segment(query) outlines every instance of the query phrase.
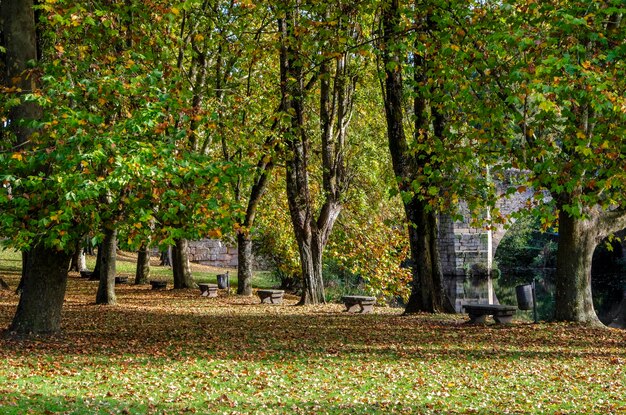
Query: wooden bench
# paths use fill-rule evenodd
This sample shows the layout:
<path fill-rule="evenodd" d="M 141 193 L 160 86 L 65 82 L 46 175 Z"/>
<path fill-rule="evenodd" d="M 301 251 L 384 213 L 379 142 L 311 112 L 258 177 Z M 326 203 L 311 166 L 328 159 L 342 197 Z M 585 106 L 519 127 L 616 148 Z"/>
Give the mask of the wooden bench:
<path fill-rule="evenodd" d="M 217 292 L 218 292 L 218 284 L 200 283 L 198 285 L 202 296 L 210 298 L 214 298 L 218 296 Z"/>
<path fill-rule="evenodd" d="M 165 289 L 167 285 L 167 281 L 152 280 L 151 279 L 150 284 L 153 290 Z"/>
<path fill-rule="evenodd" d="M 512 319 L 517 309 L 516 306 L 488 304 L 468 304 L 463 306 L 463 307 L 470 317 L 470 323 L 475 324 L 481 324 L 485 323 L 487 315 L 492 315 L 496 323 L 501 324 L 508 324 L 512 322 Z"/>
<path fill-rule="evenodd" d="M 342 299 L 346 307 L 346 312 L 359 313 L 370 313 L 373 311 L 373 307 L 376 301 L 376 297 L 364 296 L 349 295 L 347 296 L 343 296 Z"/>
<path fill-rule="evenodd" d="M 273 304 L 281 304 L 283 300 L 284 292 L 283 290 L 258 290 L 257 293 L 262 303 Z"/>

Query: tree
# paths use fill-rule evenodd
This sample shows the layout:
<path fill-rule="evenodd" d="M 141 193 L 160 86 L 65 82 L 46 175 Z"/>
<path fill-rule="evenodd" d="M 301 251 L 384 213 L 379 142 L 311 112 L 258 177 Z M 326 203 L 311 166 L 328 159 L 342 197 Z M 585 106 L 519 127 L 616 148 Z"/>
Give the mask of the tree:
<path fill-rule="evenodd" d="M 8 109 L 8 118 L 3 118 L 1 128 L 5 128 L 8 124 L 9 134 L 3 133 L 2 149 L 12 154 L 12 159 L 20 162 L 25 158 L 31 158 L 29 168 L 22 165 L 24 173 L 36 175 L 45 171 L 46 165 L 39 164 L 35 154 L 24 155 L 25 151 L 33 147 L 33 142 L 38 141 L 35 135 L 38 131 L 34 126 L 42 114 L 42 108 L 29 95 L 36 93 L 38 77 L 36 73 L 37 51 L 37 40 L 33 5 L 33 1 L 21 1 L 3 0 L 0 4 L 0 17 L 5 50 L 4 65 L 6 72 L 2 78 L 5 82 L 3 92 L 13 98 Z M 29 244 L 22 243 L 22 248 L 29 251 L 23 272 L 22 292 L 16 313 L 9 329 L 20 334 L 54 332 L 60 328 L 60 318 L 71 255 L 65 249 L 44 237 L 31 240 Z M 5 179 L 0 196 L 0 204 L 10 203 L 14 196 L 19 198 L 21 189 Z"/>
<path fill-rule="evenodd" d="M 345 147 L 353 106 L 354 93 L 356 88 L 356 69 L 361 63 L 356 47 L 362 34 L 358 21 L 360 10 L 358 4 L 340 2 L 333 6 L 302 3 L 294 4 L 286 2 L 278 12 L 278 22 L 280 38 L 280 66 L 282 107 L 285 120 L 283 135 L 286 149 L 286 187 L 291 219 L 299 251 L 302 271 L 303 285 L 301 304 L 325 303 L 322 269 L 322 257 L 334 224 L 341 211 L 343 194 L 349 181 L 345 161 Z M 310 91 L 319 81 L 319 146 L 321 174 L 320 199 L 317 203 L 314 197 L 309 169 L 311 165 L 314 146 L 306 107 Z M 308 26 L 317 27 L 315 31 L 308 30 Z"/>
<path fill-rule="evenodd" d="M 426 81 L 431 75 L 430 51 L 420 45 L 420 37 L 415 40 L 417 48 L 406 47 L 412 43 L 406 36 L 407 28 L 403 26 L 403 12 L 408 9 L 398 1 L 393 0 L 383 4 L 382 23 L 383 32 L 382 49 L 382 62 L 384 66 L 383 94 L 390 151 L 394 170 L 402 196 L 407 220 L 413 267 L 413 283 L 411 293 L 405 312 L 410 313 L 421 311 L 433 312 L 452 311 L 451 304 L 446 300 L 443 289 L 443 278 L 438 249 L 438 212 L 432 202 L 440 193 L 435 183 L 428 181 L 433 171 L 441 170 L 438 155 L 432 153 L 438 150 L 436 142 L 442 143 L 444 139 L 445 118 L 437 102 L 431 105 L 432 94 Z M 403 75 L 409 60 L 406 50 L 411 50 L 413 78 L 412 90 L 414 126 L 412 143 L 408 141 L 405 129 L 405 88 Z M 413 10 L 416 14 L 425 13 L 415 19 L 415 31 L 423 40 L 434 27 L 427 5 L 423 10 Z"/>
<path fill-rule="evenodd" d="M 138 251 L 137 258 L 137 263 L 134 284 L 139 285 L 143 284 L 147 284 L 150 277 L 150 252 L 148 247 L 150 243 L 142 243 Z"/>
<path fill-rule="evenodd" d="M 626 118 L 624 49 L 619 47 L 626 33 L 622 17 L 626 9 L 621 1 L 586 2 L 573 0 L 558 3 L 519 1 L 505 2 L 497 6 L 487 5 L 478 12 L 490 26 L 481 34 L 490 33 L 485 39 L 471 39 L 472 48 L 480 43 L 481 62 L 476 68 L 486 86 L 481 92 L 494 104 L 487 110 L 502 127 L 491 131 L 514 157 L 509 165 L 529 171 L 528 186 L 549 192 L 558 217 L 544 216 L 543 224 L 558 223 L 559 241 L 557 255 L 555 319 L 601 325 L 594 311 L 591 293 L 591 262 L 594 249 L 605 236 L 626 227 L 626 200 L 623 193 L 626 180 L 625 140 Z"/>

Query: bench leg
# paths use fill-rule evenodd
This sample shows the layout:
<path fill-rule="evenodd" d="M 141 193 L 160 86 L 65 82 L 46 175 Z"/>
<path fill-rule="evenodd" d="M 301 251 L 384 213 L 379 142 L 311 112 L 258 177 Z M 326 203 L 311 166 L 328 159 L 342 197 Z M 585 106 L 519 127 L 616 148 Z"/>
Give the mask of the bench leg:
<path fill-rule="evenodd" d="M 363 306 L 359 303 L 352 303 L 348 304 L 344 304 L 346 305 L 346 310 L 344 311 L 351 313 L 362 313 L 363 311 Z"/>
<path fill-rule="evenodd" d="M 487 315 L 485 314 L 469 314 L 470 319 L 470 323 L 475 324 L 485 324 Z"/>
<path fill-rule="evenodd" d="M 493 317 L 496 323 L 501 324 L 508 324 L 512 323 L 512 320 L 513 316 L 509 315 L 503 315 L 497 316 L 499 315 L 494 315 Z"/>

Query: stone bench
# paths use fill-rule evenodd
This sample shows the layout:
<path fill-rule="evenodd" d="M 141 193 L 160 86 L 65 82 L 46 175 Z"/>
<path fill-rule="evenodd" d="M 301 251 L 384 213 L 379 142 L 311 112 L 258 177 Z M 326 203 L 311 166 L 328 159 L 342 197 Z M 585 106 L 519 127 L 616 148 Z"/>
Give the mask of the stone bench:
<path fill-rule="evenodd" d="M 284 292 L 283 290 L 257 290 L 257 294 L 261 300 L 261 303 L 274 304 L 281 304 L 283 300 Z"/>
<path fill-rule="evenodd" d="M 347 296 L 343 296 L 342 299 L 346 307 L 346 312 L 359 313 L 369 313 L 373 311 L 373 307 L 376 301 L 376 297 L 366 296 L 349 295 Z"/>
<path fill-rule="evenodd" d="M 80 273 L 81 278 L 91 278 L 93 274 L 93 271 L 87 270 L 82 270 L 78 273 Z"/>
<path fill-rule="evenodd" d="M 116 276 L 115 279 L 115 284 L 127 284 L 128 282 L 128 277 L 126 276 Z"/>
<path fill-rule="evenodd" d="M 463 306 L 463 307 L 470 317 L 470 323 L 475 324 L 480 324 L 485 323 L 487 315 L 492 315 L 496 323 L 503 324 L 508 324 L 512 322 L 512 319 L 517 309 L 516 306 L 488 304 L 468 304 Z"/>
<path fill-rule="evenodd" d="M 216 284 L 204 283 L 199 283 L 198 286 L 201 292 L 202 296 L 210 298 L 214 298 L 218 296 L 217 291 L 218 293 L 218 285 Z"/>
<path fill-rule="evenodd" d="M 165 289 L 167 285 L 167 281 L 152 280 L 151 279 L 150 284 L 153 290 Z"/>

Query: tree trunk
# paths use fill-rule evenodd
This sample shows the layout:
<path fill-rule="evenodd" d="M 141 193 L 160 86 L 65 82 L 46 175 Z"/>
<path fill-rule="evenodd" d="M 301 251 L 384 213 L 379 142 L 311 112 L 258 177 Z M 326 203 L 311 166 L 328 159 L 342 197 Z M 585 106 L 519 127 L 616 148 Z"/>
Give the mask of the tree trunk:
<path fill-rule="evenodd" d="M 98 245 L 97 244 L 96 260 L 91 279 L 99 279 L 102 260 L 102 256 L 103 250 L 102 243 Z"/>
<path fill-rule="evenodd" d="M 591 270 L 593 253 L 599 241 L 597 215 L 593 211 L 589 219 L 574 218 L 562 209 L 559 210 L 559 239 L 557 251 L 557 263 L 555 297 L 555 320 L 560 321 L 566 321 L 579 322 L 595 326 L 602 325 L 595 312 L 592 299 L 591 280 Z"/>
<path fill-rule="evenodd" d="M 4 38 L 6 71 L 5 81 L 8 87 L 15 87 L 21 89 L 20 95 L 32 94 L 37 87 L 37 77 L 29 72 L 29 62 L 38 60 L 36 27 L 32 0 L 2 0 L 0 4 L 0 20 L 4 22 L 2 30 Z M 34 131 L 30 126 L 26 125 L 26 121 L 40 119 L 42 112 L 41 107 L 35 102 L 23 102 L 11 108 L 9 114 L 10 123 L 9 127 L 15 135 L 16 143 L 20 147 L 28 144 L 31 135 Z"/>
<path fill-rule="evenodd" d="M 171 267 L 173 262 L 172 257 L 172 247 L 167 247 L 165 251 L 160 251 L 160 266 L 166 266 Z"/>
<path fill-rule="evenodd" d="M 264 155 L 257 164 L 255 180 L 251 188 L 247 207 L 242 229 L 240 229 L 237 236 L 238 262 L 238 283 L 237 294 L 247 296 L 252 295 L 252 243 L 250 231 L 255 219 L 258 206 L 267 189 L 269 181 L 269 176 L 274 167 L 274 163 L 270 158 L 268 161 Z"/>
<path fill-rule="evenodd" d="M 57 332 L 60 328 L 62 308 L 66 286 L 71 255 L 65 252 L 47 248 L 42 245 L 37 245 L 31 249 L 28 259 L 26 277 L 16 313 L 10 326 L 9 331 L 21 334 L 41 334 Z"/>
<path fill-rule="evenodd" d="M 98 254 L 101 256 L 100 266 L 99 283 L 96 299 L 96 304 L 105 304 L 112 305 L 116 304 L 115 286 L 116 264 L 116 253 L 117 233 L 115 228 L 109 229 L 105 227 L 104 234 L 104 240 L 100 245 Z"/>
<path fill-rule="evenodd" d="M 23 289 L 26 277 L 26 273 L 28 268 L 28 261 L 29 251 L 27 250 L 22 250 L 21 253 L 21 265 L 22 263 L 21 275 L 20 280 L 16 289 L 16 294 L 21 294 L 21 293 Z"/>
<path fill-rule="evenodd" d="M 298 242 L 302 272 L 303 272 L 303 290 L 299 305 L 316 304 L 326 304 L 322 272 L 323 266 L 322 254 L 324 246 L 315 238 L 311 238 L 311 240 L 307 240 L 303 238 L 298 238 Z"/>
<path fill-rule="evenodd" d="M 150 276 L 150 259 L 149 250 L 146 244 L 143 244 L 140 248 L 138 252 L 136 269 L 135 282 L 136 285 L 147 284 Z"/>
<path fill-rule="evenodd" d="M 80 240 L 76 243 L 75 248 L 74 253 L 73 253 L 70 267 L 70 271 L 80 272 L 85 269 L 85 264 L 84 251 L 82 247 L 82 240 Z"/>
<path fill-rule="evenodd" d="M 248 296 L 252 295 L 252 241 L 248 232 L 242 232 L 237 235 L 238 251 L 238 268 L 237 273 L 238 283 L 237 294 Z"/>
<path fill-rule="evenodd" d="M 81 248 L 81 252 L 78 258 L 78 272 L 83 271 L 87 269 L 86 261 L 86 257 L 85 250 Z"/>
<path fill-rule="evenodd" d="M 426 211 L 425 202 L 414 197 L 412 201 L 405 205 L 405 211 L 410 224 L 409 229 L 409 235 L 412 263 L 413 283 L 410 297 L 405 309 L 406 314 L 414 313 L 422 311 L 434 313 L 439 312 L 454 312 L 454 308 L 445 296 L 443 285 L 443 276 L 438 247 L 438 230 L 437 215 L 433 212 Z"/>
<path fill-rule="evenodd" d="M 188 241 L 182 238 L 176 240 L 176 244 L 172 249 L 172 264 L 174 284 L 174 289 L 197 288 L 197 286 L 193 279 L 191 271 L 188 253 Z"/>

